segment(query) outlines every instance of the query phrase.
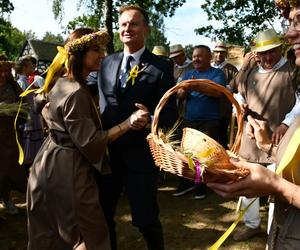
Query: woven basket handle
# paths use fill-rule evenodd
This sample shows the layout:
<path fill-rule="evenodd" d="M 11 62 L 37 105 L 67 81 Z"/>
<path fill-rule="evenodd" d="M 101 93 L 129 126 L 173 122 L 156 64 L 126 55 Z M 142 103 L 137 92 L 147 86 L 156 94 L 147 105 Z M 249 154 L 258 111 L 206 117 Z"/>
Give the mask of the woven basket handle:
<path fill-rule="evenodd" d="M 191 80 L 186 80 L 181 82 L 177 84 L 166 92 L 162 97 L 155 110 L 152 124 L 151 129 L 152 134 L 157 136 L 158 130 L 158 125 L 159 115 L 162 109 L 167 102 L 171 95 L 176 94 L 179 89 L 183 89 L 187 90 L 191 89 L 199 92 L 201 92 L 197 90 L 197 86 L 204 84 L 210 87 L 214 90 L 218 91 L 224 94 L 228 99 L 235 107 L 237 116 L 238 128 L 234 143 L 230 150 L 231 151 L 236 154 L 239 150 L 242 133 L 243 123 L 243 118 L 241 114 L 241 109 L 239 103 L 235 99 L 230 91 L 226 88 L 210 80 L 202 79 L 193 79 Z"/>

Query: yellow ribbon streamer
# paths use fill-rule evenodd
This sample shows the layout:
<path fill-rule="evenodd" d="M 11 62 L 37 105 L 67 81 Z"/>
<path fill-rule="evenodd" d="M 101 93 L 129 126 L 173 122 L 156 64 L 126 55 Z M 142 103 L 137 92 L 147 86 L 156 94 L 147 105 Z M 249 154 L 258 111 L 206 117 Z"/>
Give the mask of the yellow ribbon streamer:
<path fill-rule="evenodd" d="M 43 92 L 47 93 L 48 92 L 48 88 L 55 74 L 61 69 L 64 64 L 65 68 L 67 68 L 68 64 L 68 53 L 65 49 L 64 47 L 58 46 L 57 48 L 58 52 L 54 59 L 49 67 L 43 88 L 42 88 L 36 92 L 39 93 Z"/>
<path fill-rule="evenodd" d="M 300 125 L 295 131 L 289 142 L 287 147 L 279 164 L 277 168 L 276 173 L 277 175 L 281 174 L 284 169 L 289 166 L 293 168 L 296 166 L 300 159 Z M 224 242 L 232 232 L 243 217 L 245 213 L 248 209 L 254 202 L 257 198 L 256 198 L 243 210 L 240 212 L 238 217 L 226 231 L 209 249 L 210 250 L 217 250 Z"/>
<path fill-rule="evenodd" d="M 51 82 L 56 73 L 57 73 L 64 65 L 66 69 L 68 65 L 68 53 L 65 49 L 64 47 L 58 46 L 57 47 L 58 52 L 48 69 L 47 75 L 43 87 L 39 89 L 31 89 L 34 83 L 30 84 L 25 90 L 25 91 L 20 94 L 21 99 L 19 105 L 18 111 L 15 118 L 14 125 L 15 132 L 16 136 L 16 142 L 18 146 L 19 154 L 19 159 L 18 161 L 21 166 L 24 160 L 24 152 L 20 143 L 18 139 L 17 127 L 16 127 L 19 114 L 21 110 L 22 102 L 23 97 L 24 97 L 31 93 L 36 93 L 36 94 L 44 92 L 47 93 L 49 85 Z"/>
<path fill-rule="evenodd" d="M 24 161 L 24 152 L 18 138 L 17 123 L 18 118 L 21 111 L 22 104 L 23 102 L 23 97 L 26 96 L 22 94 L 25 93 L 26 93 L 27 96 L 28 94 L 36 91 L 36 89 L 31 89 L 32 85 L 33 87 L 34 82 L 33 82 L 26 88 L 24 92 L 20 94 L 20 100 L 17 113 L 14 120 L 14 127 L 16 139 L 17 146 L 18 146 L 19 155 L 18 162 L 21 166 Z"/>
<path fill-rule="evenodd" d="M 24 152 L 18 138 L 17 124 L 17 120 L 20 112 L 21 110 L 22 103 L 22 99 L 21 97 L 18 109 L 16 116 L 14 120 L 14 126 L 16 141 L 18 148 L 19 152 L 19 156 L 18 160 L 19 166 L 20 164 L 21 166 L 24 161 Z"/>

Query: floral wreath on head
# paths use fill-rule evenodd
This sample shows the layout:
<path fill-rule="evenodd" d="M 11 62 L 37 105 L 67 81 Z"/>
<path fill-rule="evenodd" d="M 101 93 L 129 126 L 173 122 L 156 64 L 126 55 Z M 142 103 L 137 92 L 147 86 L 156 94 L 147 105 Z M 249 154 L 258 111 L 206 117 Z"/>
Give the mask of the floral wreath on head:
<path fill-rule="evenodd" d="M 43 87 L 37 90 L 35 89 L 31 89 L 32 84 L 28 86 L 24 92 L 20 94 L 21 99 L 18 112 L 16 116 L 15 120 L 17 120 L 22 103 L 22 98 L 30 93 L 37 93 L 35 94 L 45 93 L 49 92 L 49 85 L 57 72 L 63 68 L 61 67 L 66 67 L 67 69 L 69 56 L 78 51 L 82 50 L 86 47 L 94 46 L 95 45 L 103 47 L 107 45 L 110 40 L 109 34 L 105 31 L 98 31 L 93 33 L 87 34 L 79 38 L 69 42 L 63 47 L 59 46 L 57 48 L 58 52 L 51 64 L 47 70 L 47 75 Z M 19 152 L 19 159 L 18 161 L 20 165 L 24 162 L 24 153 L 20 144 L 16 138 L 18 144 Z"/>
<path fill-rule="evenodd" d="M 69 42 L 63 47 L 59 46 L 57 48 L 58 52 L 48 69 L 47 75 L 44 84 L 42 88 L 37 90 L 36 93 L 42 93 L 42 92 L 46 93 L 50 90 L 48 88 L 54 76 L 63 66 L 66 68 L 68 67 L 68 62 L 69 56 L 73 54 L 78 51 L 83 50 L 84 48 L 96 45 L 98 46 L 105 47 L 110 40 L 109 34 L 105 31 L 98 31 L 88 34 L 84 35 L 79 38 Z M 30 93 L 35 91 L 31 89 L 27 89 L 20 96 L 25 96 Z"/>
<path fill-rule="evenodd" d="M 97 32 L 92 33 L 85 35 L 84 35 L 80 38 L 76 39 L 73 41 L 68 42 L 64 47 L 67 53 L 72 54 L 78 51 L 80 51 L 84 49 L 86 47 L 95 46 L 93 45 L 102 46 L 106 46 L 110 40 L 110 37 L 108 33 L 104 31 L 99 31 Z"/>
<path fill-rule="evenodd" d="M 282 16 L 286 19 L 288 19 L 289 13 L 291 8 L 296 7 L 294 6 L 300 5 L 300 0 L 275 0 L 275 4 L 282 12 Z"/>

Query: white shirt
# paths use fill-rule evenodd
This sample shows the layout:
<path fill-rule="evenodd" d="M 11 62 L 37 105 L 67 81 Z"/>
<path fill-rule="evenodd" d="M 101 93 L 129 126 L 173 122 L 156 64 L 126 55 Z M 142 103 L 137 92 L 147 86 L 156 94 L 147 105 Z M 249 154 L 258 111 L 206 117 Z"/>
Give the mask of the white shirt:
<path fill-rule="evenodd" d="M 224 68 L 227 63 L 226 61 L 223 62 L 219 64 L 214 63 L 216 62 L 212 63 L 212 67 L 219 68 L 220 69 Z"/>

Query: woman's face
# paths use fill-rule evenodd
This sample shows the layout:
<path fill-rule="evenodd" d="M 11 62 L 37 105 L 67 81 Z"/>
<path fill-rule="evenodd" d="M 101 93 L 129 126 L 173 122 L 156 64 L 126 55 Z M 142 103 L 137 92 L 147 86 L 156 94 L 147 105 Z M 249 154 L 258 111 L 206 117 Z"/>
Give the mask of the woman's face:
<path fill-rule="evenodd" d="M 103 48 L 102 48 L 98 46 L 91 46 L 85 55 L 84 60 L 84 71 L 88 73 L 92 72 L 93 71 L 98 71 L 102 60 L 105 57 Z"/>
<path fill-rule="evenodd" d="M 5 66 L 0 66 L 0 86 L 2 86 L 6 84 L 6 82 L 9 72 L 9 68 Z"/>
<path fill-rule="evenodd" d="M 291 44 L 292 44 L 293 48 L 295 51 L 296 60 L 295 62 L 298 67 L 300 67 L 300 6 L 299 6 L 291 9 L 289 16 L 289 23 L 290 25 L 286 33 L 286 36 Z"/>

